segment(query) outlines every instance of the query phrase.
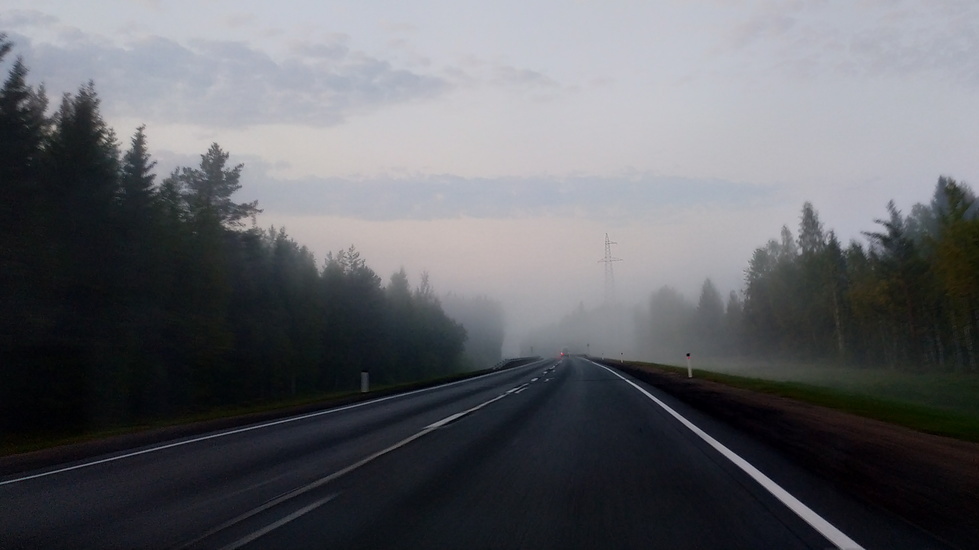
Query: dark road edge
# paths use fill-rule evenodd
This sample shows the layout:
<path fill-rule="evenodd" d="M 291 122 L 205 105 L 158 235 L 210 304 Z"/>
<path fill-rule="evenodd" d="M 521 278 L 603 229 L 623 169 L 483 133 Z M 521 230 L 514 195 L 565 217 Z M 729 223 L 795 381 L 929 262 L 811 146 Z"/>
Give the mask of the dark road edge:
<path fill-rule="evenodd" d="M 660 407 L 750 477 L 795 514 L 837 547 L 841 549 L 863 550 L 861 546 L 829 521 L 821 516 L 742 457 L 715 439 L 689 420 L 631 380 L 606 365 L 594 363 L 608 370 L 626 382 Z"/>
<path fill-rule="evenodd" d="M 915 432 L 917 437 L 948 445 L 948 452 L 938 456 L 925 452 L 895 453 L 891 441 L 881 439 L 879 432 L 863 430 L 859 426 L 873 426 L 877 429 L 909 430 L 853 415 L 780 397 L 757 400 L 755 392 L 732 388 L 716 382 L 688 378 L 649 367 L 639 367 L 618 361 L 591 359 L 666 392 L 676 398 L 772 447 L 844 491 L 864 501 L 889 511 L 955 547 L 970 548 L 979 540 L 979 458 L 979 452 L 953 452 L 974 445 Z M 973 475 L 966 479 L 950 473 L 949 460 L 965 461 L 958 470 L 971 468 Z M 810 416 L 815 414 L 824 421 L 815 424 Z M 843 419 L 849 429 L 840 429 Z"/>
<path fill-rule="evenodd" d="M 312 403 L 232 416 L 136 431 L 123 434 L 0 457 L 0 476 L 7 477 L 30 471 L 93 458 L 99 456 L 201 435 L 320 412 L 387 397 L 405 394 L 478 377 L 526 365 L 540 359 L 539 357 L 523 357 L 502 361 L 492 368 L 426 381 L 399 385 L 380 389 L 365 393 L 354 393 Z"/>

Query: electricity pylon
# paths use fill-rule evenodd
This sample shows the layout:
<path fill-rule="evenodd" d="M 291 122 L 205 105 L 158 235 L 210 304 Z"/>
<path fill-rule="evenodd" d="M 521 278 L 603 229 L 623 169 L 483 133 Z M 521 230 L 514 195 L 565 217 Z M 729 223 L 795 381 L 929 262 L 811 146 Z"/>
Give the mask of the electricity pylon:
<path fill-rule="evenodd" d="M 613 262 L 620 261 L 623 259 L 612 257 L 611 246 L 617 242 L 611 241 L 607 233 L 605 235 L 605 254 L 603 259 L 598 261 L 605 264 L 605 305 L 612 305 L 615 296 L 614 281 Z"/>

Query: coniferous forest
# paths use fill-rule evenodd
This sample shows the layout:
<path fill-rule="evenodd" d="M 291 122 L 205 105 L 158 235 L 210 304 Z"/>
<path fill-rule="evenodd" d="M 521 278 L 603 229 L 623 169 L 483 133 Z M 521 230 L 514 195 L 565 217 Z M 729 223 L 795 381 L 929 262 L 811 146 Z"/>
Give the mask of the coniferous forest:
<path fill-rule="evenodd" d="M 743 292 L 731 292 L 726 303 L 709 279 L 705 281 L 697 304 L 691 303 L 670 286 L 653 293 L 647 308 L 637 314 L 641 353 L 662 357 L 682 357 L 683 351 L 693 349 L 707 357 L 802 361 L 817 364 L 896 369 L 918 372 L 979 372 L 979 203 L 970 187 L 947 176 L 939 177 L 928 203 L 917 203 L 905 215 L 891 202 L 886 205 L 886 215 L 874 221 L 877 230 L 864 232 L 865 242 L 854 240 L 844 247 L 833 231 L 825 229 L 812 203 L 804 203 L 797 232 L 783 225 L 780 236 L 755 250 L 746 267 Z"/>
<path fill-rule="evenodd" d="M 28 84 L 28 67 L 12 57 L 13 45 L 0 33 L 0 60 L 11 66 L 0 93 L 0 431 L 11 434 L 72 433 L 179 416 L 204 410 L 356 389 L 363 369 L 377 385 L 419 380 L 497 361 L 503 337 L 503 313 L 497 301 L 449 296 L 440 301 L 425 274 L 413 289 L 403 269 L 383 282 L 353 247 L 329 254 L 321 264 L 282 229 L 258 229 L 259 204 L 237 199 L 243 166 L 229 164 L 229 153 L 213 143 L 196 166 L 181 167 L 159 179 L 143 126 L 121 141 L 103 118 L 94 84 L 89 82 L 51 106 L 44 87 Z M 708 278 L 695 304 L 668 286 L 658 290 L 633 315 L 636 336 L 632 354 L 671 362 L 692 350 L 702 357 L 771 359 L 928 372 L 979 372 L 979 202 L 966 184 L 941 176 L 927 201 L 902 212 L 891 201 L 863 240 L 842 244 L 833 231 L 824 228 L 813 205 L 804 204 L 796 232 L 787 227 L 748 258 L 743 287 L 725 297 Z M 575 352 L 599 352 L 592 317 L 601 321 L 608 315 L 580 310 L 558 325 L 550 337 L 536 335 L 538 354 L 571 346 Z M 444 312 L 476 329 L 467 341 L 466 329 Z"/>
<path fill-rule="evenodd" d="M 384 283 L 353 247 L 328 255 L 320 267 L 309 250 L 290 239 L 283 229 L 257 229 L 255 219 L 261 211 L 256 202 L 236 202 L 242 165 L 230 165 L 228 153 L 215 143 L 200 156 L 199 166 L 181 167 L 158 181 L 143 126 L 123 144 L 102 117 L 94 84 L 88 83 L 50 108 L 44 87 L 27 84 L 28 67 L 15 59 L 0 93 L 0 432 L 11 434 L 50 433 L 65 434 L 178 416 L 216 407 L 233 406 L 357 388 L 361 370 L 369 370 L 373 383 L 386 384 L 430 378 L 459 370 L 467 331 L 445 315 L 426 275 L 413 290 L 403 269 Z M 0 61 L 9 60 L 13 45 L 0 34 Z"/>
<path fill-rule="evenodd" d="M 701 285 L 698 300 L 692 301 L 670 285 L 661 287 L 631 311 L 616 303 L 589 310 L 583 304 L 556 323 L 532 333 L 521 343 L 524 355 L 537 350 L 547 354 L 566 347 L 573 352 L 621 358 L 635 357 L 670 364 L 683 364 L 686 353 L 692 353 L 701 365 L 742 365 L 780 363 L 887 369 L 921 373 L 979 373 L 979 204 L 970 186 L 943 175 L 932 188 L 930 201 L 913 205 L 906 215 L 891 201 L 862 237 L 843 246 L 834 231 L 825 228 L 811 202 L 803 205 L 796 232 L 784 225 L 778 237 L 755 249 L 745 268 L 743 287 L 724 295 L 708 277 Z"/>
<path fill-rule="evenodd" d="M 843 248 L 832 231 L 825 231 L 812 204 L 804 204 L 796 239 L 786 227 L 780 238 L 755 251 L 747 268 L 743 310 L 743 343 L 749 352 L 927 372 L 976 372 L 979 368 L 979 206 L 969 186 L 944 176 L 937 180 L 930 202 L 915 204 L 906 216 L 891 202 L 886 205 L 886 216 L 876 220 L 877 230 L 865 232 L 866 244 L 855 241 Z"/>

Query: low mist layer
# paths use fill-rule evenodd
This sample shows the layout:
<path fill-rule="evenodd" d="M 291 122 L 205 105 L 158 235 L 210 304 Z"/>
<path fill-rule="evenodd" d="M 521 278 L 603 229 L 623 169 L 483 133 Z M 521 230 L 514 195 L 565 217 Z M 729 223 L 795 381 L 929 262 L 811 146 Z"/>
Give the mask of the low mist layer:
<path fill-rule="evenodd" d="M 546 353 L 567 348 L 575 352 L 614 357 L 634 357 L 678 365 L 689 352 L 702 364 L 727 365 L 756 362 L 783 361 L 845 366 L 876 367 L 924 372 L 976 372 L 979 368 L 979 205 L 970 186 L 942 176 L 935 185 L 930 202 L 915 204 L 906 216 L 891 202 L 886 205 L 886 217 L 875 220 L 880 229 L 864 233 L 867 242 L 852 241 L 844 248 L 832 230 L 826 230 L 810 202 L 803 206 L 796 235 L 785 225 L 779 237 L 756 249 L 746 266 L 744 287 L 724 298 L 709 278 L 704 281 L 699 298 L 694 302 L 669 286 L 653 291 L 647 303 L 630 307 L 614 304 L 588 310 L 583 305 L 555 324 L 527 336 L 521 349 L 536 349 Z"/>

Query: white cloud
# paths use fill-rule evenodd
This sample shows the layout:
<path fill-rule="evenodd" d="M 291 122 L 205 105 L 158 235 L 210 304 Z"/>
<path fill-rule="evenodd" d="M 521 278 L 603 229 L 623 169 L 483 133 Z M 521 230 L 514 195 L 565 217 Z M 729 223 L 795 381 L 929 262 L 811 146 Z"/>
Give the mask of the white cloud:
<path fill-rule="evenodd" d="M 370 113 L 391 106 L 434 99 L 461 85 L 507 89 L 537 100 L 553 96 L 561 87 L 545 73 L 504 64 L 483 62 L 465 67 L 432 68 L 430 62 L 417 54 L 398 64 L 408 47 L 396 48 L 387 59 L 351 48 L 349 35 L 338 33 L 326 34 L 315 41 L 294 40 L 279 57 L 244 41 L 191 40 L 184 42 L 152 34 L 120 43 L 60 23 L 57 19 L 34 11 L 21 11 L 0 20 L 31 32 L 38 26 L 57 35 L 57 40 L 34 40 L 19 34 L 12 35 L 17 52 L 25 56 L 34 81 L 42 81 L 53 94 L 72 90 L 93 79 L 108 116 L 141 119 L 151 123 L 188 124 L 221 128 L 238 128 L 268 124 L 328 127 L 342 123 L 351 117 Z M 233 17 L 235 24 L 247 24 L 241 17 Z"/>
<path fill-rule="evenodd" d="M 239 127 L 272 123 L 318 126 L 337 125 L 349 117 L 396 104 L 425 100 L 443 94 L 453 86 L 446 78 L 400 68 L 387 61 L 352 50 L 342 42 L 298 44 L 292 54 L 279 60 L 245 42 L 198 40 L 186 45 L 160 36 L 145 37 L 120 46 L 69 27 L 60 32 L 60 43 L 34 42 L 22 36 L 13 36 L 16 52 L 24 54 L 35 81 L 43 81 L 52 92 L 73 90 L 90 79 L 95 81 L 108 115 L 220 127 Z M 35 15 L 31 20 L 52 23 Z"/>
<path fill-rule="evenodd" d="M 504 85 L 511 85 L 525 87 L 538 87 L 551 88 L 559 86 L 553 79 L 541 72 L 528 69 L 521 69 L 507 65 L 500 65 L 495 68 L 495 82 Z"/>
<path fill-rule="evenodd" d="M 921 2 L 864 0 L 859 1 L 789 2 L 767 2 L 756 8 L 736 12 L 740 21 L 730 27 L 727 37 L 719 47 L 735 56 L 742 70 L 747 66 L 759 71 L 809 76 L 834 76 L 851 78 L 902 77 L 930 76 L 942 81 L 970 87 L 979 87 L 979 30 L 979 3 L 956 0 Z"/>
<path fill-rule="evenodd" d="M 36 10 L 18 10 L 16 9 L 0 14 L 0 28 L 31 28 L 52 26 L 59 22 L 58 18 Z"/>

